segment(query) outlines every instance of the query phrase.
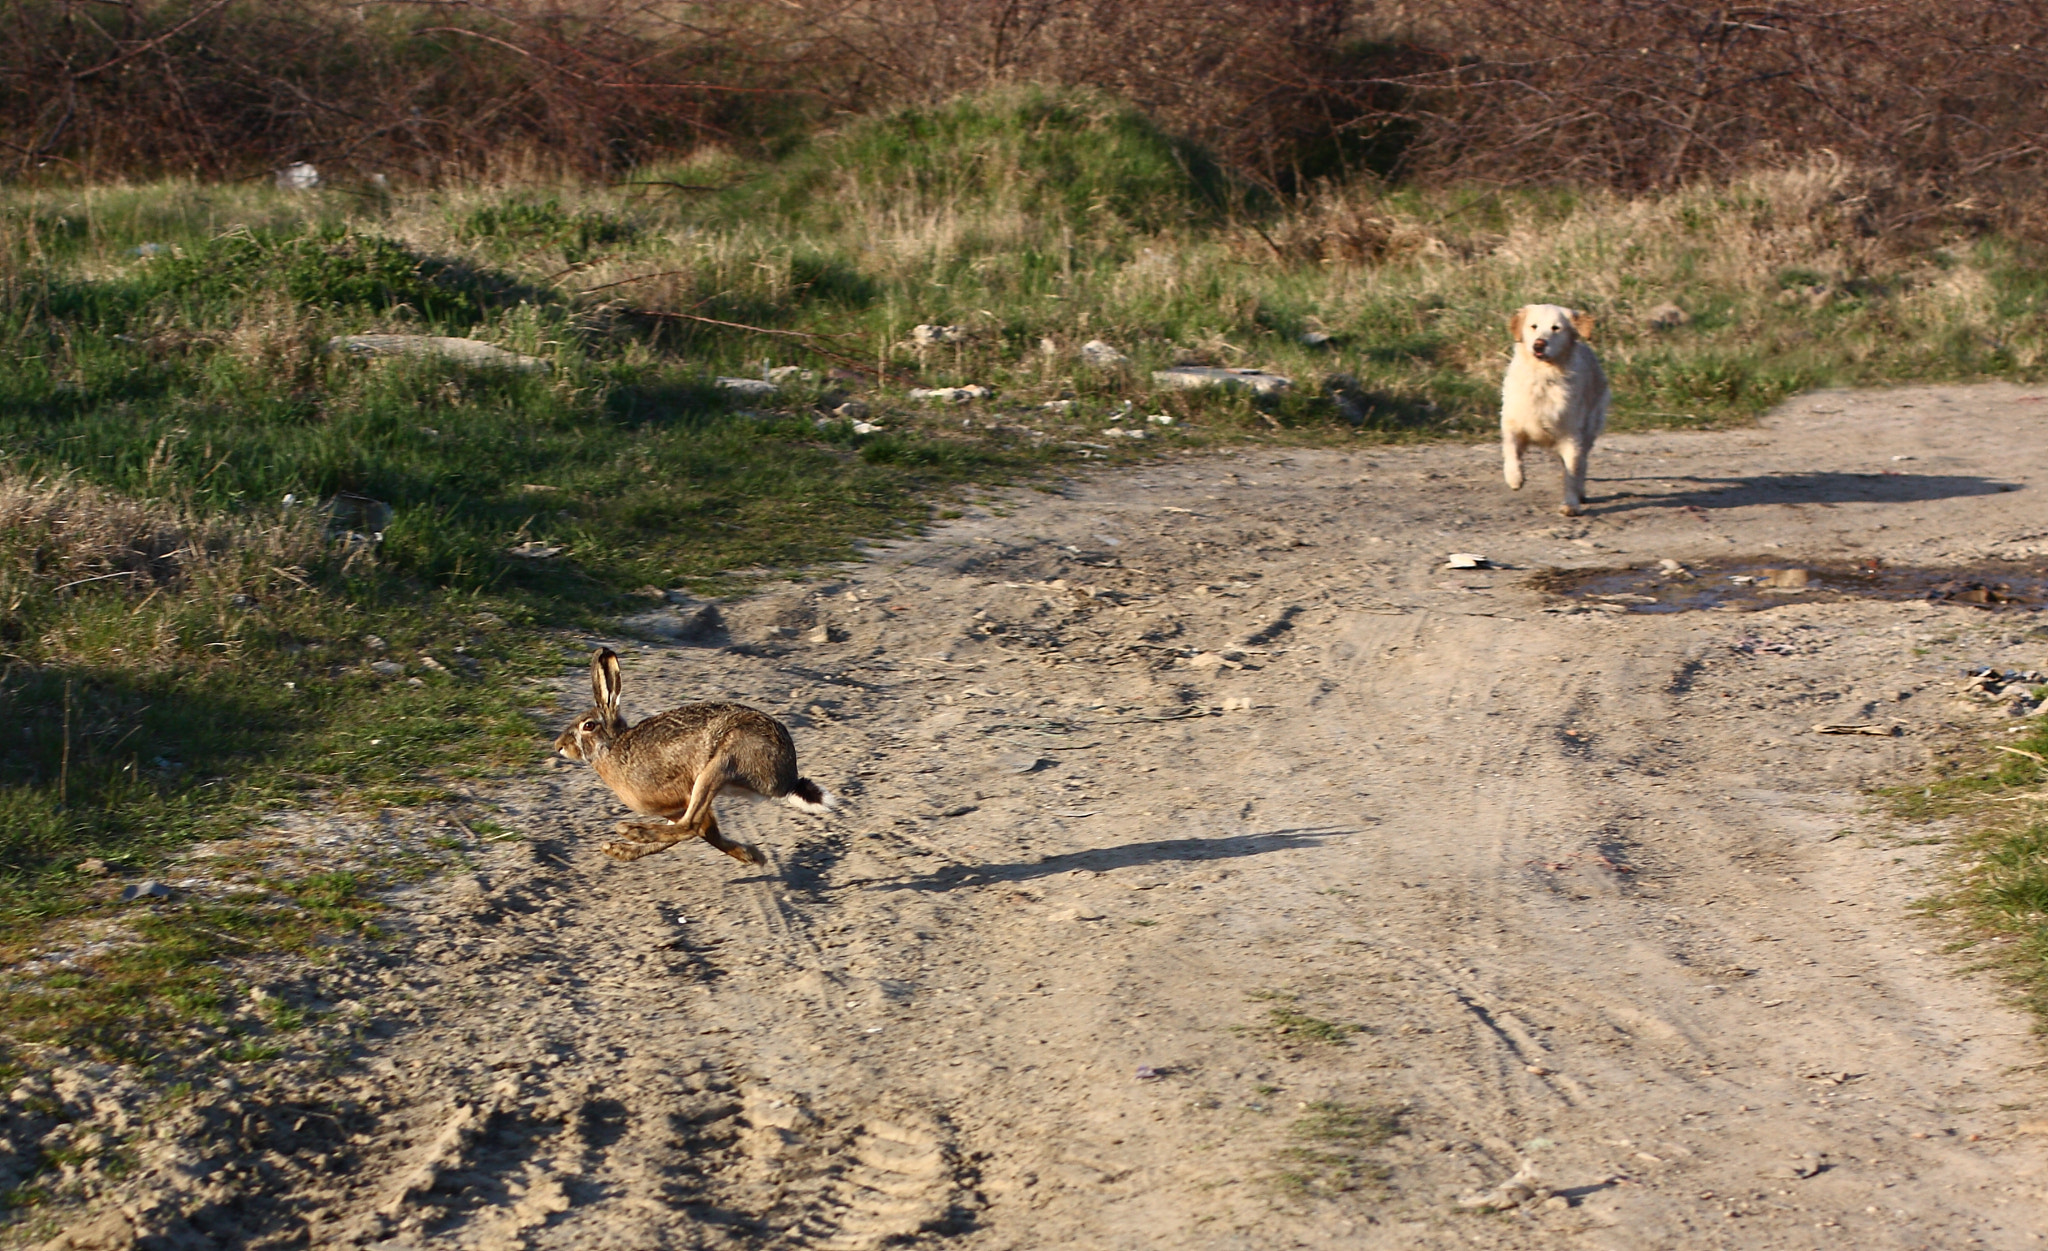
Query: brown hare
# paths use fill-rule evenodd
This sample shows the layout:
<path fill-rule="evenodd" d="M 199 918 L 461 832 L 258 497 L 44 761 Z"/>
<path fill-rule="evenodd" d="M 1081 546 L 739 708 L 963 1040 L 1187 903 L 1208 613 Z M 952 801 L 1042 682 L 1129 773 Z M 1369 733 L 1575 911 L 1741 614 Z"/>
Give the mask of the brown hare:
<path fill-rule="evenodd" d="M 556 750 L 571 760 L 588 761 L 619 799 L 635 812 L 660 819 L 652 823 L 624 823 L 616 829 L 621 838 L 599 849 L 616 860 L 633 861 L 695 836 L 746 864 L 766 863 L 760 850 L 722 836 L 712 809 L 713 798 L 724 792 L 784 800 L 803 811 L 824 814 L 837 807 L 835 798 L 811 781 L 798 775 L 795 750 L 787 728 L 764 712 L 732 703 L 696 703 L 651 716 L 629 728 L 620 711 L 621 673 L 616 653 L 601 648 L 592 661 L 591 678 L 596 706 L 578 717 L 556 740 Z"/>

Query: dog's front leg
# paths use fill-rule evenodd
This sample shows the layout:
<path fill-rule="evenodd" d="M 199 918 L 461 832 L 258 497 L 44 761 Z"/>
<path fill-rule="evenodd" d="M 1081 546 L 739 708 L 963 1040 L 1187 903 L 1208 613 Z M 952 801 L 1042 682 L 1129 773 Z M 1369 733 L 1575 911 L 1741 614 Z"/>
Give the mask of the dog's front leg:
<path fill-rule="evenodd" d="M 1584 503 L 1584 486 L 1590 452 L 1590 447 L 1575 441 L 1565 440 L 1558 443 L 1556 450 L 1563 467 L 1563 501 L 1559 511 L 1563 516 L 1575 516 L 1579 514 Z"/>
<path fill-rule="evenodd" d="M 1520 490 L 1524 484 L 1523 457 L 1528 442 L 1522 433 L 1504 427 L 1502 433 L 1503 469 L 1506 484 L 1513 490 Z"/>

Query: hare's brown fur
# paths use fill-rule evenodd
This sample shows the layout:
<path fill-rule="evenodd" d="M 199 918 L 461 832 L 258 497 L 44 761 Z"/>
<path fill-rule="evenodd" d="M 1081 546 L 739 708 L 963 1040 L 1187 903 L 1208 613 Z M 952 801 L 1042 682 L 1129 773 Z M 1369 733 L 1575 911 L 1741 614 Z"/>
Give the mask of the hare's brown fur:
<path fill-rule="evenodd" d="M 763 864 L 766 858 L 755 848 L 722 836 L 711 803 L 721 792 L 784 800 L 811 812 L 830 811 L 833 798 L 798 773 L 794 744 L 786 728 L 771 716 L 743 705 L 724 703 L 691 704 L 652 716 L 629 728 L 619 710 L 620 676 L 616 654 L 601 648 L 591 665 L 595 705 L 560 734 L 555 746 L 567 758 L 588 761 L 622 802 L 633 811 L 660 819 L 659 823 L 626 823 L 617 828 L 622 840 L 603 845 L 604 854 L 629 862 L 695 836 L 744 863 Z"/>

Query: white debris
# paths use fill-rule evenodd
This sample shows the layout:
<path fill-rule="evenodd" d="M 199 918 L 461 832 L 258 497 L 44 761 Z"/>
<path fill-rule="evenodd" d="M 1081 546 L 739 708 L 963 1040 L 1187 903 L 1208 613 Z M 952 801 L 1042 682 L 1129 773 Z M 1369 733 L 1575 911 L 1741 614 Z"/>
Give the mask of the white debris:
<path fill-rule="evenodd" d="M 725 377 L 718 377 L 715 384 L 721 388 L 732 391 L 748 399 L 763 399 L 774 396 L 777 392 L 775 383 L 762 379 Z"/>
<path fill-rule="evenodd" d="M 1147 415 L 1146 421 L 1151 424 L 1170 427 L 1176 424 L 1176 418 L 1170 414 L 1160 413 Z"/>
<path fill-rule="evenodd" d="M 766 368 L 763 374 L 764 380 L 772 384 L 782 384 L 792 381 L 815 382 L 818 376 L 816 371 L 798 366 L 789 365 Z"/>
<path fill-rule="evenodd" d="M 989 398 L 994 393 L 990 388 L 977 384 L 962 387 L 914 388 L 908 393 L 912 399 L 950 403 L 962 403 Z"/>
<path fill-rule="evenodd" d="M 1485 569 L 1494 567 L 1489 558 L 1481 554 L 1467 553 L 1453 553 L 1448 556 L 1444 567 L 1448 569 Z"/>
<path fill-rule="evenodd" d="M 1076 405 L 1076 401 L 1069 399 L 1046 401 L 1041 407 L 1047 411 L 1062 414 L 1067 414 L 1072 412 Z"/>
<path fill-rule="evenodd" d="M 322 181 L 319 171 L 312 163 L 298 162 L 276 171 L 274 182 L 279 190 L 298 192 L 314 190 L 321 186 Z"/>
<path fill-rule="evenodd" d="M 963 342 L 969 337 L 968 327 L 954 325 L 920 324 L 912 327 L 910 343 L 919 347 L 926 347 Z"/>
<path fill-rule="evenodd" d="M 865 421 L 855 421 L 852 426 L 853 432 L 857 435 L 869 435 L 883 432 L 884 427 Z"/>
<path fill-rule="evenodd" d="M 1260 395 L 1279 393 L 1291 389 L 1294 383 L 1291 378 L 1258 369 L 1193 366 L 1177 366 L 1169 369 L 1153 371 L 1152 378 L 1155 383 L 1166 388 L 1179 390 L 1212 388 L 1249 390 Z"/>

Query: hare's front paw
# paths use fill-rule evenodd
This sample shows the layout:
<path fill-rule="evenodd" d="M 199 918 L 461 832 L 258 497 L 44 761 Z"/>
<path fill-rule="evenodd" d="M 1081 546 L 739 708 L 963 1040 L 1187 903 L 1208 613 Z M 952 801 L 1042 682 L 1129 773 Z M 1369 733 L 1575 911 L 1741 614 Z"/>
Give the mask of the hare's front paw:
<path fill-rule="evenodd" d="M 615 841 L 601 845 L 599 849 L 605 855 L 621 862 L 631 862 L 664 849 L 664 845 L 642 842 Z"/>

